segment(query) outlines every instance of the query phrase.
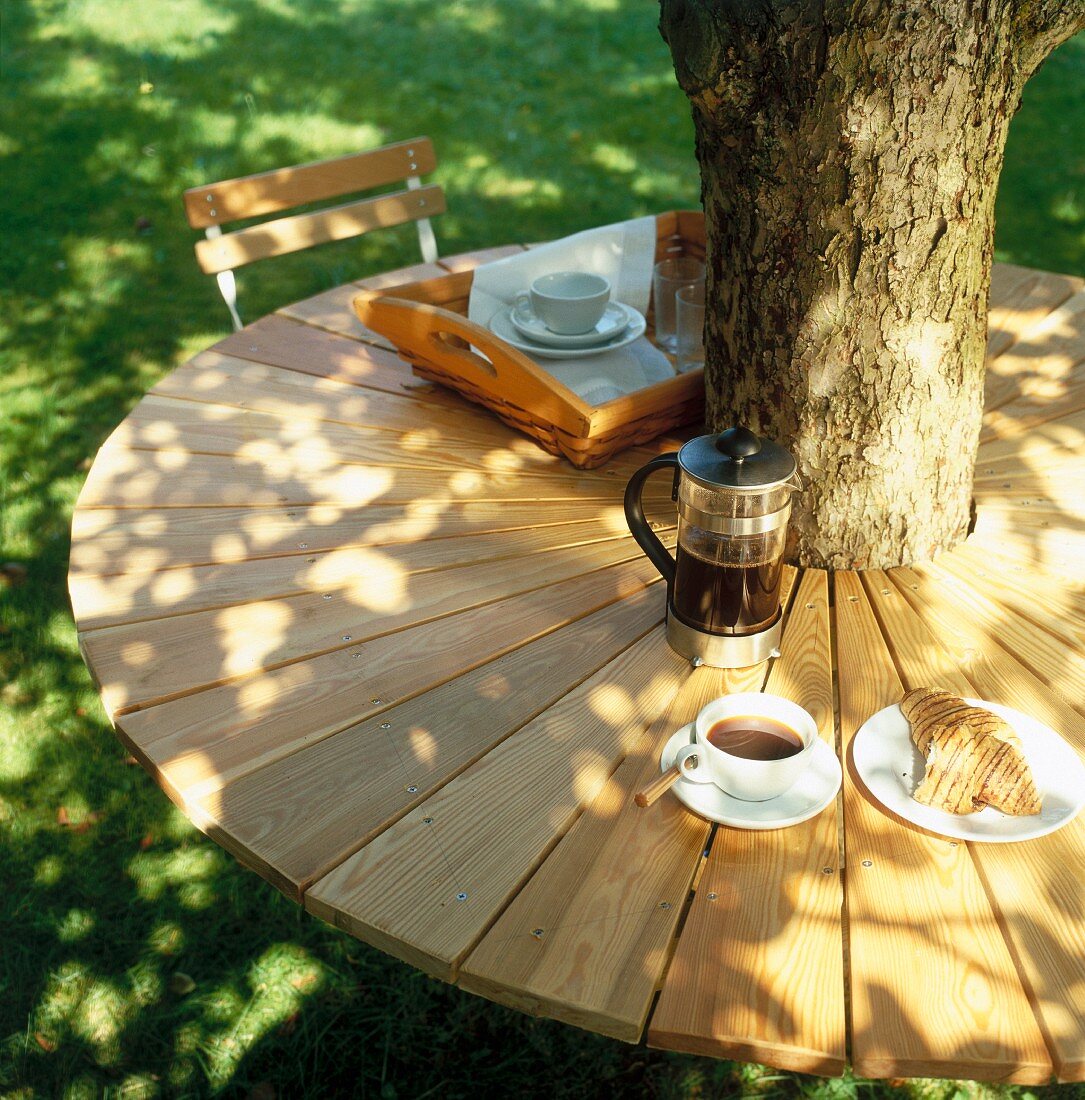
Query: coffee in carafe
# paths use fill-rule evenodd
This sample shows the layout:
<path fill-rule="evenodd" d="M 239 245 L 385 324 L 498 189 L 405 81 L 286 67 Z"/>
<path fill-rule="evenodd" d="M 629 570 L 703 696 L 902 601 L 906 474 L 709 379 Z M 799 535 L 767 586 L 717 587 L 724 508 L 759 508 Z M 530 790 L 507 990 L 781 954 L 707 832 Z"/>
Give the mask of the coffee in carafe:
<path fill-rule="evenodd" d="M 679 545 L 677 549 L 673 602 L 676 613 L 687 623 L 709 633 L 742 635 L 765 629 L 773 620 L 780 605 L 779 596 L 782 567 L 781 559 L 742 565 L 707 561 Z"/>
<path fill-rule="evenodd" d="M 695 661 L 719 667 L 739 667 L 759 662 L 773 653 L 780 637 L 780 584 L 795 465 L 792 456 L 783 448 L 741 427 L 716 435 L 702 436 L 687 443 L 679 452 L 659 456 L 635 474 L 626 491 L 626 514 L 631 532 L 667 581 L 668 590 L 667 635 L 672 648 Z M 653 470 L 671 468 L 674 476 L 674 498 L 678 505 L 678 536 L 676 558 L 672 558 L 646 522 L 639 502 L 644 483 Z"/>

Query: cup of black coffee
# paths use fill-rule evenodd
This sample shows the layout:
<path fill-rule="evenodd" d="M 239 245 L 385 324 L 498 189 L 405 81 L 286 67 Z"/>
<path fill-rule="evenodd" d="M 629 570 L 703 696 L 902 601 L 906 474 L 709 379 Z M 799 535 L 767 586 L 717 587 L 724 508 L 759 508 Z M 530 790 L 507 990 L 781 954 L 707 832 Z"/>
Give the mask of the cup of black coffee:
<path fill-rule="evenodd" d="M 694 742 L 679 749 L 674 762 L 684 778 L 697 782 L 712 782 L 732 796 L 745 801 L 764 801 L 779 796 L 795 783 L 805 768 L 808 754 L 819 737 L 817 726 L 812 716 L 800 706 L 783 697 L 761 693 L 738 693 L 712 700 L 700 711 L 694 724 Z"/>

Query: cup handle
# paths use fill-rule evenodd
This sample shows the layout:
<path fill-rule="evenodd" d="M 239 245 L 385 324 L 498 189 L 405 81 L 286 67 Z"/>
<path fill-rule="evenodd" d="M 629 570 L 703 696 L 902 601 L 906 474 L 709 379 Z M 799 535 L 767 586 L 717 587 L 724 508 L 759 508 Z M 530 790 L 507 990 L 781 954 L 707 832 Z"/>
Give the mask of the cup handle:
<path fill-rule="evenodd" d="M 677 767 L 682 778 L 698 783 L 708 783 L 712 782 L 702 748 L 698 744 L 695 743 L 679 747 L 674 759 L 673 766 Z"/>
<path fill-rule="evenodd" d="M 512 303 L 512 307 L 513 311 L 519 311 L 527 308 L 530 304 L 530 293 L 526 291 L 521 291 L 514 296 Z"/>

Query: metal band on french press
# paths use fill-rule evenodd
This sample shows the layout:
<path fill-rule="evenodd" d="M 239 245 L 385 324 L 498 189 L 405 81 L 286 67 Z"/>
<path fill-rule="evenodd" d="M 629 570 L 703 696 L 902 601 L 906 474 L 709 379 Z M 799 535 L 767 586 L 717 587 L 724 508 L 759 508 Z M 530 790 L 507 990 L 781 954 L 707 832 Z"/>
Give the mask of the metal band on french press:
<path fill-rule="evenodd" d="M 759 516 L 738 518 L 721 516 L 698 510 L 680 498 L 678 505 L 679 515 L 688 523 L 708 532 L 740 536 L 762 534 L 787 526 L 790 510 L 790 502 L 785 508 Z"/>

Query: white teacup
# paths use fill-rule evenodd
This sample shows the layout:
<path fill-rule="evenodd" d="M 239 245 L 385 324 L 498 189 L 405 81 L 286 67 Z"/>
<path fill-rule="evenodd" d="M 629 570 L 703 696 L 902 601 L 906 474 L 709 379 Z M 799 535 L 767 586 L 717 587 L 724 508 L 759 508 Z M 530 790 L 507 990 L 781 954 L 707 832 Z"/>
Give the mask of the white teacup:
<path fill-rule="evenodd" d="M 587 333 L 598 324 L 606 309 L 611 289 L 610 282 L 603 276 L 588 272 L 567 271 L 547 274 L 537 278 L 531 283 L 529 296 L 533 311 L 552 332 L 563 335 L 576 335 Z"/>
<path fill-rule="evenodd" d="M 765 801 L 782 794 L 796 782 L 806 767 L 810 751 L 820 736 L 812 716 L 800 706 L 782 697 L 761 693 L 737 693 L 711 701 L 699 713 L 694 724 L 695 742 L 679 748 L 674 761 L 682 776 L 694 782 L 715 784 L 733 797 L 746 801 Z M 707 738 L 714 725 L 724 719 L 740 716 L 761 717 L 775 720 L 785 726 L 801 740 L 801 747 L 791 755 L 776 759 L 753 759 L 733 754 L 716 746 Z"/>

